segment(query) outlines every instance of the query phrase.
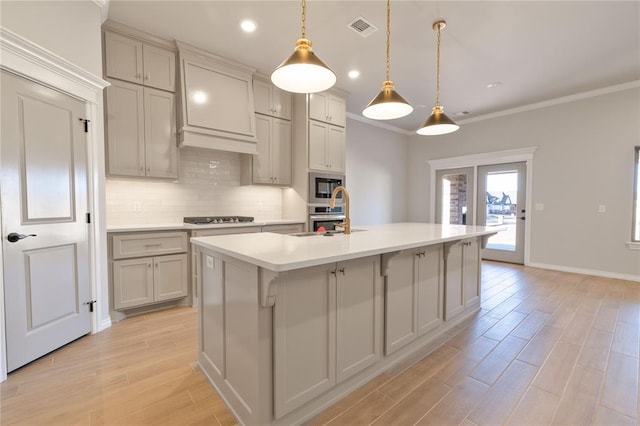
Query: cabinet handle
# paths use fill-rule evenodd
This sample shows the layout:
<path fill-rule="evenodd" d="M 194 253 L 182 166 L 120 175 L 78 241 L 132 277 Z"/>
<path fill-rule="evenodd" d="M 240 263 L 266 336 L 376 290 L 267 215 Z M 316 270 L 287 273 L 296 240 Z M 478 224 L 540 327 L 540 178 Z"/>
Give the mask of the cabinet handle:
<path fill-rule="evenodd" d="M 337 271 L 335 270 L 330 271 L 331 274 L 335 276 Z"/>
<path fill-rule="evenodd" d="M 345 273 L 345 268 L 341 268 L 340 270 L 339 268 L 339 272 L 341 272 L 344 277 Z"/>
<path fill-rule="evenodd" d="M 136 79 L 142 79 L 142 75 L 143 74 L 140 73 L 136 74 Z"/>
<path fill-rule="evenodd" d="M 151 269 L 151 264 L 148 264 L 148 268 Z"/>
<path fill-rule="evenodd" d="M 149 80 L 150 78 L 150 72 L 146 74 L 145 79 L 145 80 Z"/>
<path fill-rule="evenodd" d="M 142 167 L 140 167 L 140 172 L 144 172 L 144 168 Z"/>

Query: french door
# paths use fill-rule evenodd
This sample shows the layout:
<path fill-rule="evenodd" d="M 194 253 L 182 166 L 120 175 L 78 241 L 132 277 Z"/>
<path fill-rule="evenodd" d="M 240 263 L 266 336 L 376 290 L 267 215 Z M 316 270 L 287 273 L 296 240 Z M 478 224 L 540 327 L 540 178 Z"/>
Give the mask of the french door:
<path fill-rule="evenodd" d="M 505 229 L 490 237 L 482 254 L 483 259 L 494 260 L 522 264 L 524 263 L 524 244 L 526 212 L 524 208 L 526 201 L 526 162 L 478 166 L 478 180 L 477 203 L 478 207 L 477 222 L 479 226 L 499 227 Z"/>

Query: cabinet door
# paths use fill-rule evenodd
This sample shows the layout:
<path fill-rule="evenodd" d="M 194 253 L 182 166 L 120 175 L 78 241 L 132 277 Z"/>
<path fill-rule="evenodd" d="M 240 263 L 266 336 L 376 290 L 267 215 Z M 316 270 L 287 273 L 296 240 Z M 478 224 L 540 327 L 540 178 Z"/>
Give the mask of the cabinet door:
<path fill-rule="evenodd" d="M 416 339 L 418 335 L 417 318 L 417 301 L 418 291 L 416 278 L 419 271 L 416 267 L 420 257 L 420 251 L 411 251 L 406 253 L 398 254 L 391 259 L 389 269 L 386 276 L 385 297 L 385 354 L 388 355 Z"/>
<path fill-rule="evenodd" d="M 252 156 L 252 165 L 253 183 L 269 184 L 272 183 L 271 158 L 272 132 L 273 119 L 269 117 L 258 114 L 256 115 L 257 154 Z"/>
<path fill-rule="evenodd" d="M 459 241 L 454 243 L 445 243 L 450 245 L 448 256 L 445 259 L 445 301 L 444 320 L 448 321 L 463 312 L 464 306 L 463 275 L 463 269 L 462 264 L 463 260 L 462 253 L 462 245 Z"/>
<path fill-rule="evenodd" d="M 335 264 L 292 271 L 280 277 L 277 286 L 274 310 L 274 376 L 275 418 L 279 418 L 335 386 L 336 374 L 335 353 L 336 329 L 335 315 L 336 303 L 336 279 L 330 272 L 335 270 Z"/>
<path fill-rule="evenodd" d="M 153 258 L 140 258 L 142 259 L 119 260 L 113 262 L 113 299 L 114 309 L 126 309 L 154 302 L 154 292 L 153 271 L 152 266 L 153 262 Z"/>
<path fill-rule="evenodd" d="M 187 279 L 187 254 L 176 255 L 160 256 L 154 258 L 154 299 L 156 302 L 175 299 L 187 296 L 188 292 Z"/>
<path fill-rule="evenodd" d="M 279 119 L 273 119 L 271 147 L 272 172 L 274 179 L 274 183 L 281 185 L 291 185 L 292 166 L 291 151 L 292 153 L 291 138 L 292 131 L 290 121 Z"/>
<path fill-rule="evenodd" d="M 465 309 L 481 305 L 480 304 L 480 291 L 481 287 L 480 274 L 480 244 L 478 238 L 464 243 L 463 249 L 464 291 Z"/>
<path fill-rule="evenodd" d="M 376 363 L 379 358 L 379 344 L 381 311 L 379 300 L 380 266 L 378 256 L 337 263 L 337 282 L 336 290 L 337 298 L 337 313 L 336 322 L 337 334 L 336 359 L 337 381 L 339 383 L 368 367 Z"/>
<path fill-rule="evenodd" d="M 292 120 L 292 97 L 291 93 L 280 89 L 272 85 L 272 106 L 274 110 L 274 115 L 279 118 L 287 120 Z"/>
<path fill-rule="evenodd" d="M 434 245 L 425 247 L 421 251 L 421 256 L 416 258 L 417 264 L 418 318 L 418 331 L 419 335 L 425 334 L 437 328 L 443 322 L 443 245 Z"/>
<path fill-rule="evenodd" d="M 139 176 L 145 176 L 144 129 L 144 104 L 143 87 L 138 85 L 110 79 L 111 86 L 107 88 L 106 96 L 107 100 L 107 139 L 108 161 L 108 173 L 112 175 Z"/>
<path fill-rule="evenodd" d="M 343 98 L 332 95 L 328 96 L 328 102 L 327 106 L 328 110 L 328 122 L 334 125 L 345 127 L 346 125 L 346 102 Z"/>
<path fill-rule="evenodd" d="M 167 177 L 178 178 L 178 158 L 175 125 L 175 98 L 174 94 L 150 88 L 144 88 L 144 103 L 145 131 L 144 136 L 146 175 L 154 177 Z"/>
<path fill-rule="evenodd" d="M 309 118 L 326 122 L 328 118 L 327 112 L 327 108 L 329 93 L 317 93 L 309 94 L 309 99 L 308 103 L 309 107 Z"/>
<path fill-rule="evenodd" d="M 176 67 L 175 60 L 175 53 L 171 51 L 147 44 L 143 44 L 143 61 L 144 85 L 173 92 L 175 91 L 175 71 Z"/>
<path fill-rule="evenodd" d="M 109 32 L 105 32 L 105 52 L 106 76 L 141 84 L 143 83 L 143 46 L 142 42 L 117 34 Z"/>
<path fill-rule="evenodd" d="M 271 116 L 275 115 L 274 109 L 272 105 L 272 101 L 271 97 L 272 93 L 272 86 L 270 83 L 264 82 L 260 80 L 254 80 L 253 82 L 254 100 L 255 112 L 258 113 Z"/>
<path fill-rule="evenodd" d="M 326 157 L 327 145 L 327 139 L 328 125 L 317 121 L 309 120 L 309 169 L 316 170 L 330 170 Z"/>
<path fill-rule="evenodd" d="M 345 145 L 344 128 L 328 125 L 327 139 L 327 161 L 329 166 L 329 170 L 336 172 L 345 172 Z"/>

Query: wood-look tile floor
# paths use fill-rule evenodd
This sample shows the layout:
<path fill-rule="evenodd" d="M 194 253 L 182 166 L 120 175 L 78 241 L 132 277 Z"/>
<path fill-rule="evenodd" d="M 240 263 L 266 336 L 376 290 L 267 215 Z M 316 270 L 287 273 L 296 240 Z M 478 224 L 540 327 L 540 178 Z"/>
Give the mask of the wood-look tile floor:
<path fill-rule="evenodd" d="M 482 272 L 483 291 L 482 308 L 478 315 L 450 331 L 447 342 L 423 359 L 382 374 L 309 421 L 313 425 L 486 425 L 508 424 L 518 425 L 575 424 L 634 425 L 639 423 L 640 283 L 578 275 L 484 261 Z M 178 308 L 123 320 L 104 332 L 82 338 L 9 375 L 8 380 L 1 384 L 0 424 L 47 425 L 235 424 L 233 417 L 198 370 L 196 364 L 196 311 L 190 308 Z"/>

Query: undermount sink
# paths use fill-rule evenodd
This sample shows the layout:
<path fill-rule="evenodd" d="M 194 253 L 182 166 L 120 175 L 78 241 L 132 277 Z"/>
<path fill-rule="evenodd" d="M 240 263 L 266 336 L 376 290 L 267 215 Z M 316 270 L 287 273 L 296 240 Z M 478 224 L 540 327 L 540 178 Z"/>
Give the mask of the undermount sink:
<path fill-rule="evenodd" d="M 329 230 L 331 231 L 319 232 L 304 232 L 300 233 L 290 234 L 292 236 L 300 237 L 321 236 L 332 236 L 336 234 L 342 234 L 345 232 L 341 230 L 338 231 L 334 230 Z M 365 229 L 351 229 L 351 233 L 366 231 Z"/>

